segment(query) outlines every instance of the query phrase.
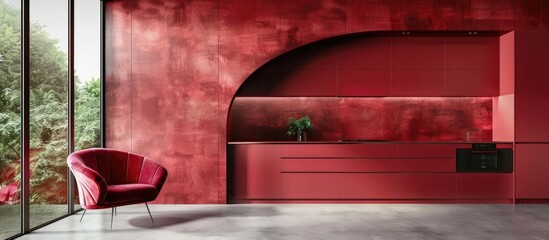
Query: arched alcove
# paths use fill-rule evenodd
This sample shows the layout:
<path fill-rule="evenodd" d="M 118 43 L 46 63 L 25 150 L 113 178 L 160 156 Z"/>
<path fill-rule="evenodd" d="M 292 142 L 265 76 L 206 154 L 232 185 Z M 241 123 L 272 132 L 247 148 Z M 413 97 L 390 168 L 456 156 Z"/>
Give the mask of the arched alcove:
<path fill-rule="evenodd" d="M 247 78 L 236 93 L 230 108 L 227 128 L 229 141 L 277 141 L 294 139 L 284 133 L 289 117 L 311 116 L 316 131 L 309 136 L 309 140 L 324 141 L 334 141 L 342 139 L 377 139 L 393 141 L 446 141 L 465 140 L 467 130 L 478 130 L 478 140 L 492 140 L 492 97 L 499 95 L 499 36 L 503 33 L 495 31 L 474 32 L 440 31 L 410 32 L 379 31 L 344 35 L 318 41 L 284 53 L 263 65 Z"/>

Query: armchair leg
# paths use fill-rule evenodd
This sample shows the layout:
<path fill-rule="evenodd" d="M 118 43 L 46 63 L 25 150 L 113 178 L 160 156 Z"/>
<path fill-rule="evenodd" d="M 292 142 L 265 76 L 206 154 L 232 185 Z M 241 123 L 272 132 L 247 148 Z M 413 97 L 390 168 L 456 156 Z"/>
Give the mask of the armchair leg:
<path fill-rule="evenodd" d="M 145 203 L 147 209 L 152 222 L 154 223 L 154 221 L 151 214 L 147 203 Z"/>
<path fill-rule="evenodd" d="M 84 209 L 83 212 L 82 217 L 81 215 L 80 222 L 81 222 L 86 212 L 86 209 Z"/>
<path fill-rule="evenodd" d="M 112 229 L 113 222 L 114 212 L 114 206 L 111 211 L 111 231 Z"/>

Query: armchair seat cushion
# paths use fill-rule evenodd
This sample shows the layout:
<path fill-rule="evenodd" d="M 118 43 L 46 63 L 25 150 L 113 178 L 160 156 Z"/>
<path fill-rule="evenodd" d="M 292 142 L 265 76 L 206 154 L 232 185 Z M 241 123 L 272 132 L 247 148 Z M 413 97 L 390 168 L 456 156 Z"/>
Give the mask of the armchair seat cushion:
<path fill-rule="evenodd" d="M 107 192 L 105 201 L 103 205 L 109 205 L 116 206 L 130 204 L 134 202 L 145 202 L 150 201 L 155 199 L 157 195 L 157 189 L 153 185 L 145 184 L 139 184 L 127 184 L 111 185 L 107 186 Z"/>

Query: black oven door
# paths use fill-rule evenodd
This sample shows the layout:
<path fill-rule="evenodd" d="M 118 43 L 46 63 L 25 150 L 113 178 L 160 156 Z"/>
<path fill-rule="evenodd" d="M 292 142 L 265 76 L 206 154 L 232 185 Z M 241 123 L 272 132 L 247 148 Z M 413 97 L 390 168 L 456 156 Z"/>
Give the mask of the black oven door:
<path fill-rule="evenodd" d="M 505 173 L 509 173 L 513 172 L 513 156 L 512 149 L 498 149 L 486 150 L 464 149 L 456 149 L 456 172 L 484 172 Z"/>

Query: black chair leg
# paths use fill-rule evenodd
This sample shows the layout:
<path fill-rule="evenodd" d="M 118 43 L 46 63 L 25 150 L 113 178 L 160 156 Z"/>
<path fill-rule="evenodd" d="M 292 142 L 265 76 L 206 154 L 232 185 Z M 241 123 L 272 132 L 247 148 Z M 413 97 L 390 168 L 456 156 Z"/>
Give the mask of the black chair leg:
<path fill-rule="evenodd" d="M 86 209 L 84 209 L 83 212 L 82 217 L 81 215 L 80 222 L 81 222 L 86 212 Z"/>
<path fill-rule="evenodd" d="M 150 211 L 147 203 L 145 203 L 147 209 L 152 222 L 154 223 L 154 220 L 153 219 Z"/>
<path fill-rule="evenodd" d="M 112 229 L 113 222 L 114 212 L 114 206 L 111 211 L 111 231 Z"/>

